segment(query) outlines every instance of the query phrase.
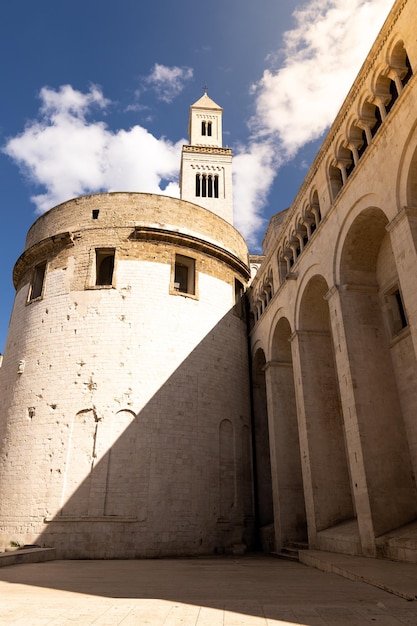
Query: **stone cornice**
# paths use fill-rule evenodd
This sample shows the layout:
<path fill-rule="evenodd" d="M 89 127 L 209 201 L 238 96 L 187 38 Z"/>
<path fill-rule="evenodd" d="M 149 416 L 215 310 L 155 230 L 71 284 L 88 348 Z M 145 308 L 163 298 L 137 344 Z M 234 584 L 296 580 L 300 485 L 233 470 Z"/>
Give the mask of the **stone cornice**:
<path fill-rule="evenodd" d="M 137 226 L 131 235 L 131 239 L 145 241 L 158 241 L 170 243 L 174 245 L 186 247 L 189 249 L 195 250 L 213 257 L 229 265 L 232 269 L 240 274 L 246 281 L 249 280 L 250 274 L 248 266 L 240 259 L 232 253 L 217 245 L 189 234 L 151 227 L 141 226 Z"/>
<path fill-rule="evenodd" d="M 378 59 L 379 55 L 406 5 L 408 0 L 397 0 L 386 19 L 377 38 L 367 56 L 335 119 L 326 135 L 320 148 L 289 209 L 286 217 L 281 226 L 280 233 L 284 233 L 296 214 L 300 207 L 321 166 L 323 161 L 328 154 L 333 142 L 350 112 L 353 105 L 370 73 Z M 415 79 L 415 75 L 411 80 Z"/>
<path fill-rule="evenodd" d="M 406 218 L 410 221 L 417 221 L 417 208 L 413 207 L 403 207 L 396 215 L 386 227 L 387 233 L 394 229 Z"/>
<path fill-rule="evenodd" d="M 50 253 L 73 244 L 73 234 L 69 232 L 63 232 L 47 238 L 33 245 L 22 253 L 16 262 L 13 271 L 13 281 L 15 289 L 17 289 L 22 274 L 30 267 L 32 267 L 47 257 Z"/>
<path fill-rule="evenodd" d="M 205 146 L 199 146 L 183 145 L 182 149 L 183 152 L 196 153 L 214 154 L 221 155 L 232 156 L 232 149 L 229 148 Z"/>

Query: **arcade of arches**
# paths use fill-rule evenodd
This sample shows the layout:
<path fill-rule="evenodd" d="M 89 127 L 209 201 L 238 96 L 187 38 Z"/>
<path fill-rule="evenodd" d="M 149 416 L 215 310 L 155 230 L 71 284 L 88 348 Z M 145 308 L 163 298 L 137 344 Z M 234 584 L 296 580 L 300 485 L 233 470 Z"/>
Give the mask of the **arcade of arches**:
<path fill-rule="evenodd" d="M 412 319 L 412 309 L 417 313 L 416 290 L 406 291 L 400 277 L 404 269 L 396 263 L 393 246 L 405 245 L 400 230 L 407 229 L 417 268 L 417 229 L 417 210 L 407 210 L 390 225 L 382 209 L 371 207 L 359 213 L 353 220 L 340 247 L 339 284 L 330 286 L 327 279 L 315 269 L 299 293 L 292 296 L 281 292 L 276 311 L 272 303 L 268 311 L 272 320 L 268 330 L 269 342 L 260 339 L 265 334 L 259 321 L 251 333 L 254 343 L 253 380 L 255 427 L 254 445 L 257 467 L 258 515 L 264 549 L 273 551 L 292 544 L 306 544 L 321 549 L 394 558 L 404 549 L 400 529 L 407 526 L 408 548 L 407 560 L 413 560 L 417 553 L 417 450 L 417 427 L 415 420 L 417 405 L 417 320 Z M 297 286 L 292 280 L 287 287 Z"/>
<path fill-rule="evenodd" d="M 258 489 L 258 522 L 264 549 L 277 551 L 292 544 L 323 550 L 417 562 L 417 234 L 417 126 L 415 114 L 417 98 L 417 45 L 412 37 L 399 40 L 390 22 L 374 58 L 369 58 L 357 80 L 358 87 L 339 114 L 293 205 L 279 218 L 273 217 L 264 241 L 264 257 L 249 290 L 253 384 L 255 473 Z M 369 133 L 366 149 L 355 155 L 354 164 L 335 193 L 329 169 L 335 151 L 341 144 L 341 130 L 351 128 L 354 111 L 363 110 L 368 81 L 381 96 L 372 101 L 380 106 L 386 91 L 385 106 L 377 131 Z M 394 4 L 393 15 L 398 11 L 396 26 L 407 34 L 406 13 L 416 3 Z M 400 72 L 382 69 L 387 60 Z"/>

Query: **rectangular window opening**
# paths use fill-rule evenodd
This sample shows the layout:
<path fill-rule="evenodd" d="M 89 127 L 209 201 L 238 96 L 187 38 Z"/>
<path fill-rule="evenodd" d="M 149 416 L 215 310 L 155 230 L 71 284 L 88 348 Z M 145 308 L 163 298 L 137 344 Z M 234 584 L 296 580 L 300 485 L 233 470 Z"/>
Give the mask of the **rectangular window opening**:
<path fill-rule="evenodd" d="M 34 300 L 41 297 L 42 295 L 46 270 L 46 262 L 43 262 L 35 267 L 33 277 L 32 283 L 30 291 L 29 301 Z"/>
<path fill-rule="evenodd" d="M 114 265 L 115 257 L 115 250 L 96 250 L 96 280 L 95 282 L 96 286 L 111 286 L 113 282 Z"/>
<path fill-rule="evenodd" d="M 244 286 L 239 280 L 235 278 L 234 283 L 234 311 L 235 315 L 236 315 L 242 319 L 245 319 L 245 302 L 244 295 L 245 291 Z"/>
<path fill-rule="evenodd" d="M 241 301 L 243 297 L 244 291 L 244 287 L 242 283 L 239 280 L 235 279 L 234 284 L 235 288 L 234 291 L 234 300 L 235 304 L 239 304 Z"/>
<path fill-rule="evenodd" d="M 393 294 L 396 304 L 396 313 L 395 317 L 397 322 L 398 330 L 400 330 L 408 326 L 407 318 L 406 315 L 400 291 L 397 289 Z"/>
<path fill-rule="evenodd" d="M 96 220 L 97 219 L 98 219 L 99 214 L 99 210 L 97 209 L 93 209 L 92 212 L 92 219 Z"/>
<path fill-rule="evenodd" d="M 388 306 L 389 326 L 390 324 L 391 334 L 394 336 L 408 326 L 408 322 L 403 302 L 401 293 L 398 287 L 396 287 L 386 295 L 386 301 Z"/>
<path fill-rule="evenodd" d="M 195 259 L 190 258 L 182 255 L 175 255 L 174 282 L 174 290 L 180 293 L 195 295 Z"/>

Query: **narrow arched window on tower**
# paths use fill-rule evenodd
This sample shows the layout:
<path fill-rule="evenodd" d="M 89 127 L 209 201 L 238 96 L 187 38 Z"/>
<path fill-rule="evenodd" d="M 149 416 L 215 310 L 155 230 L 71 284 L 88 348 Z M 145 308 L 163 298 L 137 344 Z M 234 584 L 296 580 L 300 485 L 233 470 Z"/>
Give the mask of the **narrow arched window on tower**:
<path fill-rule="evenodd" d="M 206 134 L 206 121 L 202 121 L 201 128 L 201 132 L 202 136 L 205 136 Z"/>
<path fill-rule="evenodd" d="M 219 179 L 218 175 L 215 175 L 214 178 L 214 197 L 217 198 L 219 197 Z"/>
<path fill-rule="evenodd" d="M 219 198 L 219 175 L 204 174 L 202 175 L 197 173 L 195 177 L 195 193 L 196 197 L 200 197 Z"/>
<path fill-rule="evenodd" d="M 210 174 L 207 178 L 207 180 L 208 186 L 207 184 L 208 190 L 207 188 L 208 194 L 207 192 L 208 197 L 213 197 L 213 178 Z"/>
<path fill-rule="evenodd" d="M 212 135 L 212 122 L 207 122 L 207 135 L 211 137 Z"/>

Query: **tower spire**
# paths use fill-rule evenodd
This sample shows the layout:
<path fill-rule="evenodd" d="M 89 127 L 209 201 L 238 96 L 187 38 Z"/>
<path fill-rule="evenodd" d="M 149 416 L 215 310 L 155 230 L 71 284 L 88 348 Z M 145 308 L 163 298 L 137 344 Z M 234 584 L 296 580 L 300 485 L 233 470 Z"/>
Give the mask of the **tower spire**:
<path fill-rule="evenodd" d="M 232 150 L 222 146 L 222 119 L 223 109 L 210 98 L 207 93 L 208 88 L 206 83 L 203 88 L 203 95 L 190 107 L 189 126 L 189 145 L 183 146 L 181 161 L 180 186 L 180 198 L 195 203 L 207 209 L 233 224 L 232 169 Z"/>

